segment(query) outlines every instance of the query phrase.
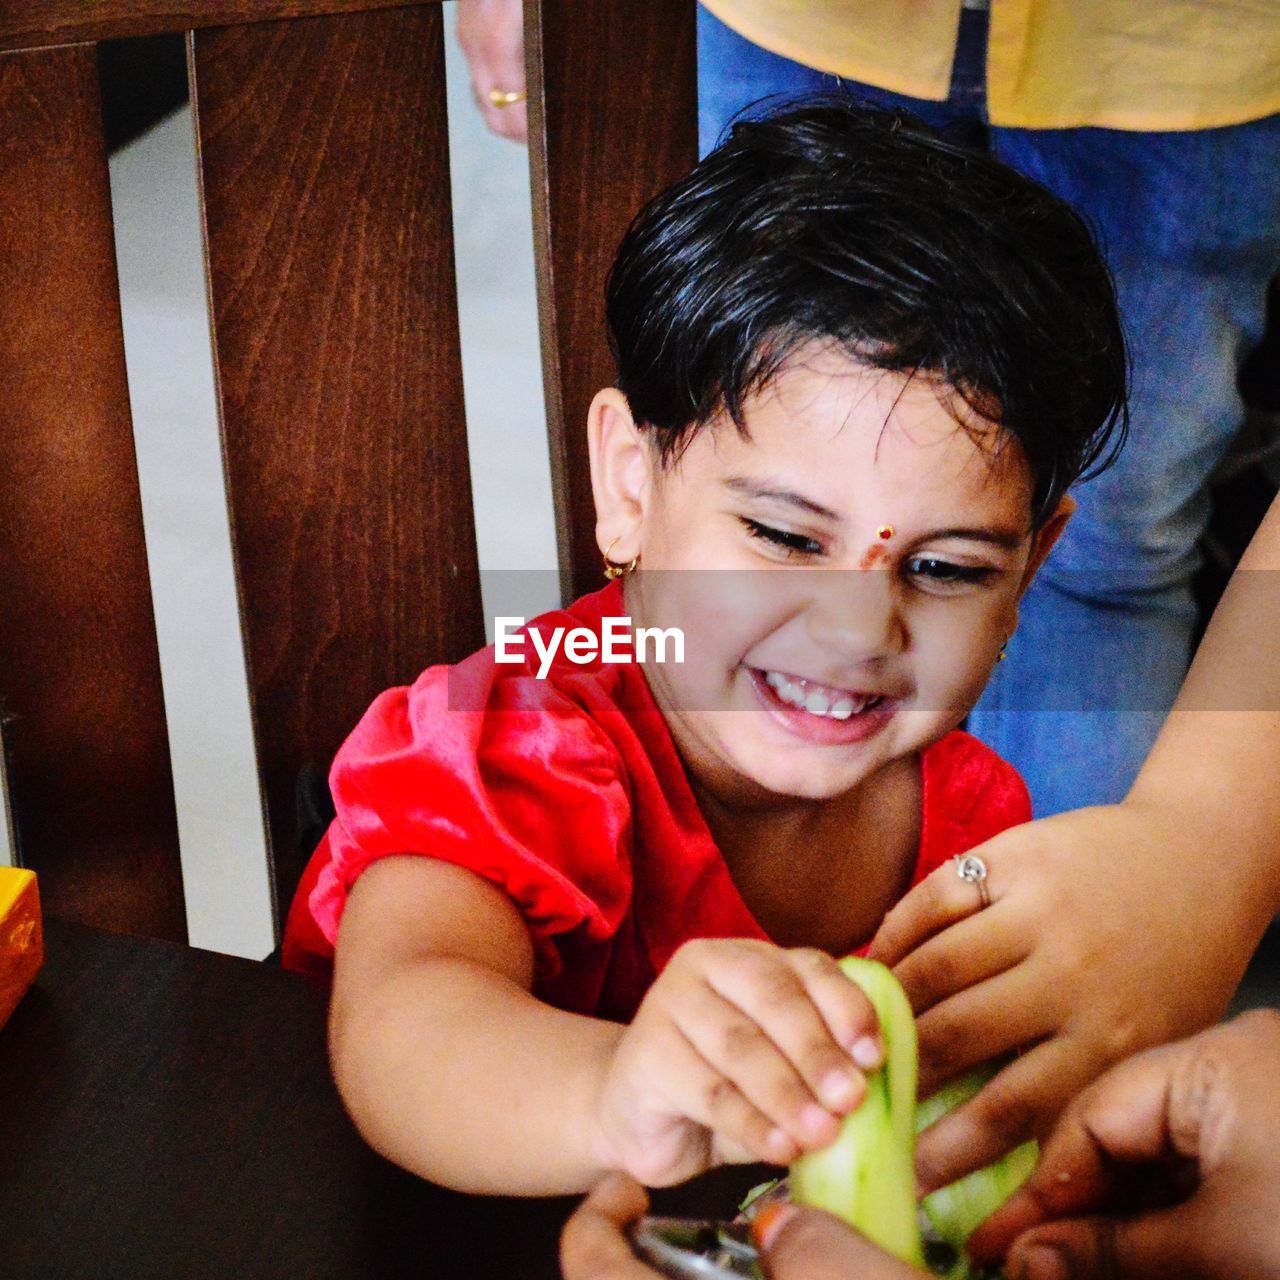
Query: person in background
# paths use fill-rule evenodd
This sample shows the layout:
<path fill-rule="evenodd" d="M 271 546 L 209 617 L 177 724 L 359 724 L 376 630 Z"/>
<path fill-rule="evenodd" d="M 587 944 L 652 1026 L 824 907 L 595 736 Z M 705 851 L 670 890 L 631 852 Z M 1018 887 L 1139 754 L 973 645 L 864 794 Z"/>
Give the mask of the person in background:
<path fill-rule="evenodd" d="M 1148 1051 L 1115 1067 L 1073 1103 L 1050 1138 L 1033 1177 L 971 1238 L 970 1251 L 980 1263 L 1003 1263 L 1008 1280 L 1272 1280 L 1280 1276 L 1280 1236 L 1275 1223 L 1276 1188 L 1280 1186 L 1280 1011 L 1258 1010 L 1180 1043 Z M 769 1280 L 917 1280 L 923 1273 L 886 1253 L 827 1213 L 781 1205 L 761 1215 L 754 1227 Z M 631 1180 L 615 1174 L 599 1184 L 566 1225 L 560 1250 L 564 1280 L 658 1280 L 658 1273 L 634 1257 L 624 1231 L 648 1208 L 644 1191 Z"/>
<path fill-rule="evenodd" d="M 1266 288 L 1280 263 L 1280 8 L 1257 0 L 1177 0 L 1150 7 L 1107 0 L 990 0 L 925 0 L 909 5 L 859 0 L 709 0 L 698 13 L 699 137 L 704 151 L 732 119 L 774 96 L 793 97 L 836 86 L 872 104 L 903 108 L 1045 184 L 1078 209 L 1095 228 L 1114 275 L 1132 357 L 1132 446 L 1109 472 L 1079 489 L 1080 512 L 1026 603 L 1021 636 L 970 719 L 969 729 L 1017 766 L 1027 781 L 1037 817 L 1119 799 L 1132 783 L 1187 670 L 1196 619 L 1192 582 L 1209 508 L 1208 482 L 1244 418 L 1236 381 L 1239 363 L 1263 333 Z"/>
<path fill-rule="evenodd" d="M 1067 199 L 1096 229 L 1116 280 L 1133 359 L 1133 446 L 1112 470 L 1080 489 L 1080 512 L 1026 603 L 1022 634 L 970 719 L 969 729 L 1015 765 L 1027 780 L 1037 817 L 1120 798 L 1135 777 L 1188 666 L 1196 616 L 1191 586 L 1208 512 L 1208 482 L 1243 420 L 1236 370 L 1263 332 L 1266 288 L 1280 264 L 1280 10 L 1268 0 L 1168 0 L 1154 7 L 1111 0 L 990 0 L 834 0 L 710 0 L 698 9 L 699 152 L 706 154 L 733 118 L 782 100 L 840 89 L 874 105 L 904 108 L 967 145 L 985 149 Z M 520 0 L 458 0 L 458 31 L 480 108 L 493 131 L 523 140 L 527 125 L 522 101 L 524 74 Z"/>

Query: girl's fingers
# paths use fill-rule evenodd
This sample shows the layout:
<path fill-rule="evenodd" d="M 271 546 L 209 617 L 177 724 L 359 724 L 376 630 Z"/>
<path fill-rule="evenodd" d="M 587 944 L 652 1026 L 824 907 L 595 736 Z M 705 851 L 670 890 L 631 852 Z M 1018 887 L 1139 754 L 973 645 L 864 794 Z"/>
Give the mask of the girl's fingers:
<path fill-rule="evenodd" d="M 920 1136 L 916 1150 L 916 1177 L 924 1193 L 949 1184 L 968 1173 L 992 1163 L 1017 1146 L 1041 1132 L 1071 1096 L 1080 1091 L 1096 1073 L 1096 1064 L 1088 1061 L 1066 1037 L 1057 1037 L 1034 1048 L 1005 1067 L 974 1098 L 941 1118 Z"/>
<path fill-rule="evenodd" d="M 983 902 L 978 885 L 959 879 L 956 862 L 949 860 L 932 872 L 891 909 L 873 939 L 868 952 L 868 957 L 894 967 L 919 946 L 948 927 L 983 910 Z M 980 847 L 988 869 L 986 887 L 992 904 L 999 902 L 1003 885 L 998 865 L 993 865 L 984 845 Z"/>
<path fill-rule="evenodd" d="M 956 923 L 922 944 L 897 964 L 894 971 L 918 1017 L 937 1005 L 967 989 L 1010 970 L 1027 958 L 1028 950 L 1023 934 L 1012 927 L 1014 919 L 1005 914 L 1000 906 L 993 906 Z"/>
<path fill-rule="evenodd" d="M 916 1021 L 919 1040 L 920 1094 L 923 1098 L 965 1071 L 1044 1039 L 1058 1030 L 1062 1023 L 1052 994 L 1036 984 L 1033 965 L 1023 964 L 936 1004 Z"/>
<path fill-rule="evenodd" d="M 751 1017 L 704 982 L 684 988 L 678 1009 L 673 1010 L 676 1025 L 708 1070 L 692 1083 L 693 1093 L 683 1100 L 691 1118 L 739 1142 L 775 1162 L 787 1162 L 792 1156 L 781 1156 L 782 1140 L 772 1131 L 779 1130 L 796 1148 L 807 1149 L 827 1144 L 835 1138 L 839 1126 L 834 1112 L 823 1106 L 792 1063 Z"/>
<path fill-rule="evenodd" d="M 784 957 L 799 979 L 834 1040 L 854 1061 L 862 1071 L 874 1069 L 883 1062 L 883 1044 L 874 1007 L 859 986 L 849 978 L 829 955 L 814 948 L 798 948 L 784 952 Z"/>
<path fill-rule="evenodd" d="M 836 1117 L 849 1113 L 865 1094 L 865 1084 L 858 1058 L 870 1069 L 881 1060 L 873 1008 L 861 990 L 844 975 L 830 958 L 809 950 L 794 953 L 744 948 L 724 965 L 712 964 L 706 969 L 706 979 L 713 989 L 751 1022 L 765 1044 L 802 1080 L 813 1101 Z M 725 1064 L 732 1077 L 753 1097 L 750 1090 L 734 1069 L 738 1064 L 729 1056 Z M 772 1061 L 762 1054 L 759 1059 L 762 1072 Z M 749 1061 L 742 1061 L 743 1071 L 755 1065 Z"/>
<path fill-rule="evenodd" d="M 721 1161 L 731 1163 L 749 1163 L 760 1162 L 785 1165 L 796 1159 L 804 1148 L 786 1129 L 755 1105 L 730 1081 L 710 1067 L 703 1089 L 705 1107 L 698 1121 L 711 1132 L 715 1155 Z"/>

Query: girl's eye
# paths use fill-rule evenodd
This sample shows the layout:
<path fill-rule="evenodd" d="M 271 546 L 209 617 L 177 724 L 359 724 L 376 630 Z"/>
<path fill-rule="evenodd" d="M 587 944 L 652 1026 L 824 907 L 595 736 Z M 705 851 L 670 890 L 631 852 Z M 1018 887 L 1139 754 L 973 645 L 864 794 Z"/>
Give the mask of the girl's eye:
<path fill-rule="evenodd" d="M 814 539 L 804 535 L 772 527 L 750 518 L 741 517 L 742 523 L 751 537 L 760 539 L 779 549 L 787 556 L 809 556 L 822 554 L 823 546 Z"/>
<path fill-rule="evenodd" d="M 940 559 L 929 557 L 916 557 L 906 562 L 906 572 L 928 590 L 953 590 L 972 585 L 979 585 L 991 577 L 996 571 L 988 566 L 964 566 Z"/>

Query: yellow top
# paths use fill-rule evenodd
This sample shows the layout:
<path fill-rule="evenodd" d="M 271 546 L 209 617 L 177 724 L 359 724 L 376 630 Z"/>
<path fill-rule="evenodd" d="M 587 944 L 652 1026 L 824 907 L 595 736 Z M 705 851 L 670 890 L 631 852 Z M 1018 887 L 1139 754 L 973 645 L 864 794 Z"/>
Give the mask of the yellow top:
<path fill-rule="evenodd" d="M 1034 128 L 1099 127 L 1152 131 L 1198 129 L 1244 122 L 1280 111 L 1280 0 L 991 0 L 987 77 L 989 116 L 993 125 Z M 703 0 L 709 10 L 729 26 L 766 49 L 824 71 L 922 99 L 940 101 L 947 97 L 962 0 Z"/>

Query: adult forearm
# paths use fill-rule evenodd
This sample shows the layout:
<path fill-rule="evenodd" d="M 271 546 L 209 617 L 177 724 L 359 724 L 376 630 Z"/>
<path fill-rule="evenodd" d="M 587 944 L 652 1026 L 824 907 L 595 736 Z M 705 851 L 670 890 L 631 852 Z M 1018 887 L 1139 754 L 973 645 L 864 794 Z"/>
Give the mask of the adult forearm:
<path fill-rule="evenodd" d="M 1130 795 L 1130 800 L 1181 815 L 1204 843 L 1206 862 L 1227 863 L 1237 889 L 1250 903 L 1262 925 L 1280 909 L 1280 789 L 1275 783 L 1280 765 L 1280 500 L 1265 519 L 1228 586 L 1193 663 L 1178 700 Z"/>
<path fill-rule="evenodd" d="M 351 1116 L 366 1140 L 384 1156 L 425 1178 L 468 1192 L 503 1194 L 563 1194 L 583 1191 L 601 1174 L 592 1115 L 598 1087 L 623 1028 L 615 1024 L 569 1014 L 542 1004 L 516 983 L 490 969 L 465 960 L 428 958 L 399 966 L 361 1001 L 331 1021 L 330 1048 L 335 1079 Z"/>

